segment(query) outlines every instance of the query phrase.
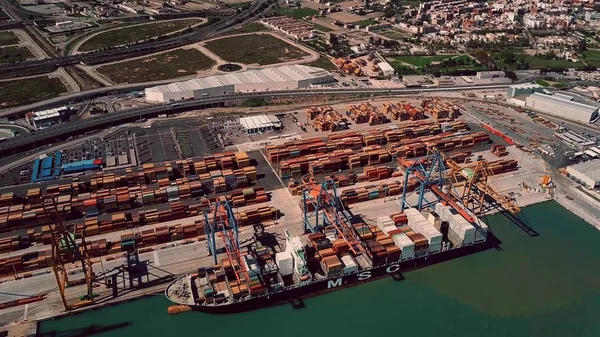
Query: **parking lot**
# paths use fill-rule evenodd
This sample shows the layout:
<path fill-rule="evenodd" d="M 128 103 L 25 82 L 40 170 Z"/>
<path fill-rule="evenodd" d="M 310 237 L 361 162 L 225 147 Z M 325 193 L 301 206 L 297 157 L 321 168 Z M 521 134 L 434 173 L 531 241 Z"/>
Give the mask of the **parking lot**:
<path fill-rule="evenodd" d="M 145 128 L 135 128 L 131 130 L 135 135 L 140 163 L 162 162 L 187 158 L 207 156 L 213 153 L 223 151 L 222 138 L 221 133 L 225 131 L 224 124 L 222 121 L 214 122 L 210 120 L 198 118 L 178 118 L 174 119 L 157 120 L 153 122 L 152 126 Z"/>
<path fill-rule="evenodd" d="M 133 138 L 128 129 L 122 129 L 106 137 L 90 139 L 77 146 L 63 150 L 63 163 L 71 163 L 84 160 L 97 159 L 101 159 L 106 163 L 106 157 L 126 155 L 130 162 L 130 150 L 134 148 Z"/>

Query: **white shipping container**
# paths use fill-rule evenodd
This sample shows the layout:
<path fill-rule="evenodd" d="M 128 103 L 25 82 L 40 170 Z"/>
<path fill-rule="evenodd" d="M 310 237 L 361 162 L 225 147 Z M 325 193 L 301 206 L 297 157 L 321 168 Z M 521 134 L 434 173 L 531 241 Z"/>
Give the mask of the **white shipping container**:
<path fill-rule="evenodd" d="M 281 252 L 275 254 L 275 260 L 281 274 L 285 276 L 293 274 L 293 258 L 291 253 L 289 252 Z"/>
<path fill-rule="evenodd" d="M 394 235 L 392 239 L 397 246 L 401 249 L 403 253 L 413 251 L 414 253 L 414 243 L 406 234 L 402 233 L 400 234 Z"/>
<path fill-rule="evenodd" d="M 388 216 L 383 216 L 385 217 L 381 217 L 377 218 L 377 226 L 381 229 L 383 230 L 384 227 L 395 225 L 395 224 L 392 219 Z"/>
<path fill-rule="evenodd" d="M 353 258 L 349 255 L 345 255 L 341 257 L 341 261 L 344 267 L 343 268 L 343 274 L 348 274 L 353 273 L 358 271 L 358 267 L 356 263 Z"/>
<path fill-rule="evenodd" d="M 390 225 L 392 226 L 387 226 L 382 228 L 381 230 L 387 235 L 388 235 L 390 231 L 396 230 L 398 228 L 394 225 Z"/>
<path fill-rule="evenodd" d="M 429 246 L 429 253 L 437 253 L 441 252 L 442 248 L 442 243 L 441 241 L 437 243 Z"/>

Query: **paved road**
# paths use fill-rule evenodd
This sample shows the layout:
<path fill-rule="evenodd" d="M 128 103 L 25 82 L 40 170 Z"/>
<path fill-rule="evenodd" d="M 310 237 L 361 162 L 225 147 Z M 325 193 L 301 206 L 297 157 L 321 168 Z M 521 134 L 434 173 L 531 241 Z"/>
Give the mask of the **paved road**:
<path fill-rule="evenodd" d="M 324 95 L 339 95 L 346 96 L 367 95 L 420 94 L 430 92 L 495 89 L 506 88 L 511 84 L 501 84 L 497 85 L 471 86 L 454 86 L 430 88 L 421 88 L 413 89 L 409 88 L 395 89 L 355 89 L 349 88 L 341 89 L 335 88 L 301 89 L 282 91 L 247 93 L 234 93 L 195 100 L 178 102 L 173 104 L 155 105 L 123 110 L 115 114 L 108 114 L 92 118 L 66 123 L 39 131 L 28 137 L 18 137 L 6 141 L 0 144 L 0 154 L 16 153 L 42 144 L 48 141 L 55 140 L 67 136 L 72 136 L 84 132 L 135 120 L 144 116 L 151 117 L 160 114 L 168 114 L 200 109 L 229 101 L 260 97 L 269 98 Z"/>

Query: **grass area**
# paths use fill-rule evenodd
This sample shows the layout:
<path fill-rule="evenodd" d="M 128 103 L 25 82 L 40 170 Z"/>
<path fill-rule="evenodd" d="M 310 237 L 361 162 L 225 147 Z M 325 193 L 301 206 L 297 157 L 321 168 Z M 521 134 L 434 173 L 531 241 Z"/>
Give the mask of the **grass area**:
<path fill-rule="evenodd" d="M 407 33 L 397 29 L 388 29 L 386 30 L 377 32 L 378 34 L 389 38 L 395 40 L 397 40 L 402 38 L 411 37 L 411 35 Z"/>
<path fill-rule="evenodd" d="M 316 67 L 331 71 L 332 70 L 336 70 L 337 68 L 329 59 L 321 55 L 318 59 L 312 62 L 306 64 L 304 65 Z"/>
<path fill-rule="evenodd" d="M 297 19 L 301 19 L 305 17 L 310 16 L 318 15 L 320 13 L 316 10 L 311 8 L 276 8 L 269 12 L 275 15 L 279 15 L 286 16 Z"/>
<path fill-rule="evenodd" d="M 390 58 L 390 60 L 395 61 L 403 62 L 412 65 L 416 67 L 423 67 L 428 65 L 432 63 L 432 62 L 441 61 L 452 58 L 457 55 L 435 55 L 433 56 L 395 56 Z"/>
<path fill-rule="evenodd" d="M 56 97 L 63 93 L 67 92 L 67 89 L 59 78 L 49 78 L 44 76 L 25 79 L 6 81 L 0 81 L 0 107 L 2 109 L 31 103 Z"/>
<path fill-rule="evenodd" d="M 202 22 L 201 19 L 194 18 L 190 19 L 175 20 L 155 22 L 108 31 L 92 37 L 81 45 L 78 50 L 83 52 L 106 48 L 114 46 L 127 44 L 160 36 L 180 30 L 184 29 Z"/>
<path fill-rule="evenodd" d="M 250 35 L 228 37 L 208 42 L 206 47 L 226 61 L 247 64 L 252 64 L 267 65 L 296 60 L 298 60 L 307 55 L 305 52 L 287 43 L 280 39 L 268 34 L 254 34 Z"/>
<path fill-rule="evenodd" d="M 546 81 L 543 79 L 537 79 L 536 78 L 535 83 L 541 86 L 548 87 L 551 85 Z"/>
<path fill-rule="evenodd" d="M 372 19 L 366 19 L 368 20 L 363 20 L 358 22 L 357 25 L 360 27 L 365 27 L 371 25 L 377 24 L 378 22 Z"/>
<path fill-rule="evenodd" d="M 539 78 L 535 80 L 535 83 L 541 86 L 546 87 L 551 87 L 560 89 L 561 88 L 566 88 L 567 86 L 568 85 L 564 82 L 560 81 L 555 81 L 550 77 L 546 77 L 548 78 Z"/>
<path fill-rule="evenodd" d="M 153 56 L 109 65 L 98 68 L 98 71 L 116 83 L 131 83 L 155 81 L 192 75 L 199 71 L 208 69 L 214 65 L 214 61 L 196 49 L 180 49 L 159 54 Z"/>
<path fill-rule="evenodd" d="M 237 30 L 234 32 L 239 33 L 250 33 L 264 31 L 269 31 L 269 28 L 262 24 L 257 22 L 253 22 L 249 24 L 242 27 L 239 31 Z"/>
<path fill-rule="evenodd" d="M 19 39 L 13 32 L 7 31 L 0 31 L 0 46 L 3 46 L 17 44 L 19 43 Z"/>
<path fill-rule="evenodd" d="M 322 25 L 317 24 L 313 24 L 314 28 L 323 32 L 329 32 L 334 30 L 330 28 Z"/>
<path fill-rule="evenodd" d="M 525 55 L 525 61 L 529 64 L 531 69 L 538 69 L 547 67 L 552 68 L 557 68 L 555 67 L 564 68 L 573 68 L 578 67 L 584 64 L 580 62 L 574 62 L 566 60 L 547 60 L 539 58 L 535 56 Z"/>
<path fill-rule="evenodd" d="M 588 65 L 593 66 L 600 67 L 600 50 L 588 50 L 584 52 L 583 53 L 583 58 Z"/>
<path fill-rule="evenodd" d="M 27 47 L 15 46 L 8 47 L 4 47 L 0 48 L 0 64 L 15 63 L 24 61 L 28 59 L 34 58 L 34 56 L 31 52 Z"/>

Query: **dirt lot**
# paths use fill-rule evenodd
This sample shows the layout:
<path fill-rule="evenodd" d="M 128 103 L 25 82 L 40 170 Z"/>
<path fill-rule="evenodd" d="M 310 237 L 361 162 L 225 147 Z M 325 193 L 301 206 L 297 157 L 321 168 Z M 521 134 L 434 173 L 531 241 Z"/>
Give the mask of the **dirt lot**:
<path fill-rule="evenodd" d="M 307 55 L 305 52 L 295 47 L 280 39 L 268 34 L 250 34 L 230 37 L 209 41 L 205 46 L 224 60 L 237 63 L 266 65 L 292 61 L 301 59 Z"/>
<path fill-rule="evenodd" d="M 120 45 L 132 43 L 175 32 L 193 26 L 200 24 L 206 20 L 195 17 L 190 19 L 162 21 L 138 25 L 107 31 L 92 37 L 81 45 L 77 50 L 82 52 L 89 51 Z"/>
<path fill-rule="evenodd" d="M 117 63 L 98 68 L 98 71 L 116 83 L 133 83 L 154 81 L 193 75 L 201 71 L 208 70 L 214 65 L 214 61 L 206 56 L 197 49 L 180 49 L 172 51 L 158 54 L 145 58 L 132 60 L 127 62 Z"/>
<path fill-rule="evenodd" d="M 0 81 L 0 108 L 7 108 L 20 105 L 24 105 L 35 102 L 56 97 L 63 93 L 67 92 L 67 90 L 60 78 L 50 78 L 46 76 L 41 76 L 18 80 Z"/>

